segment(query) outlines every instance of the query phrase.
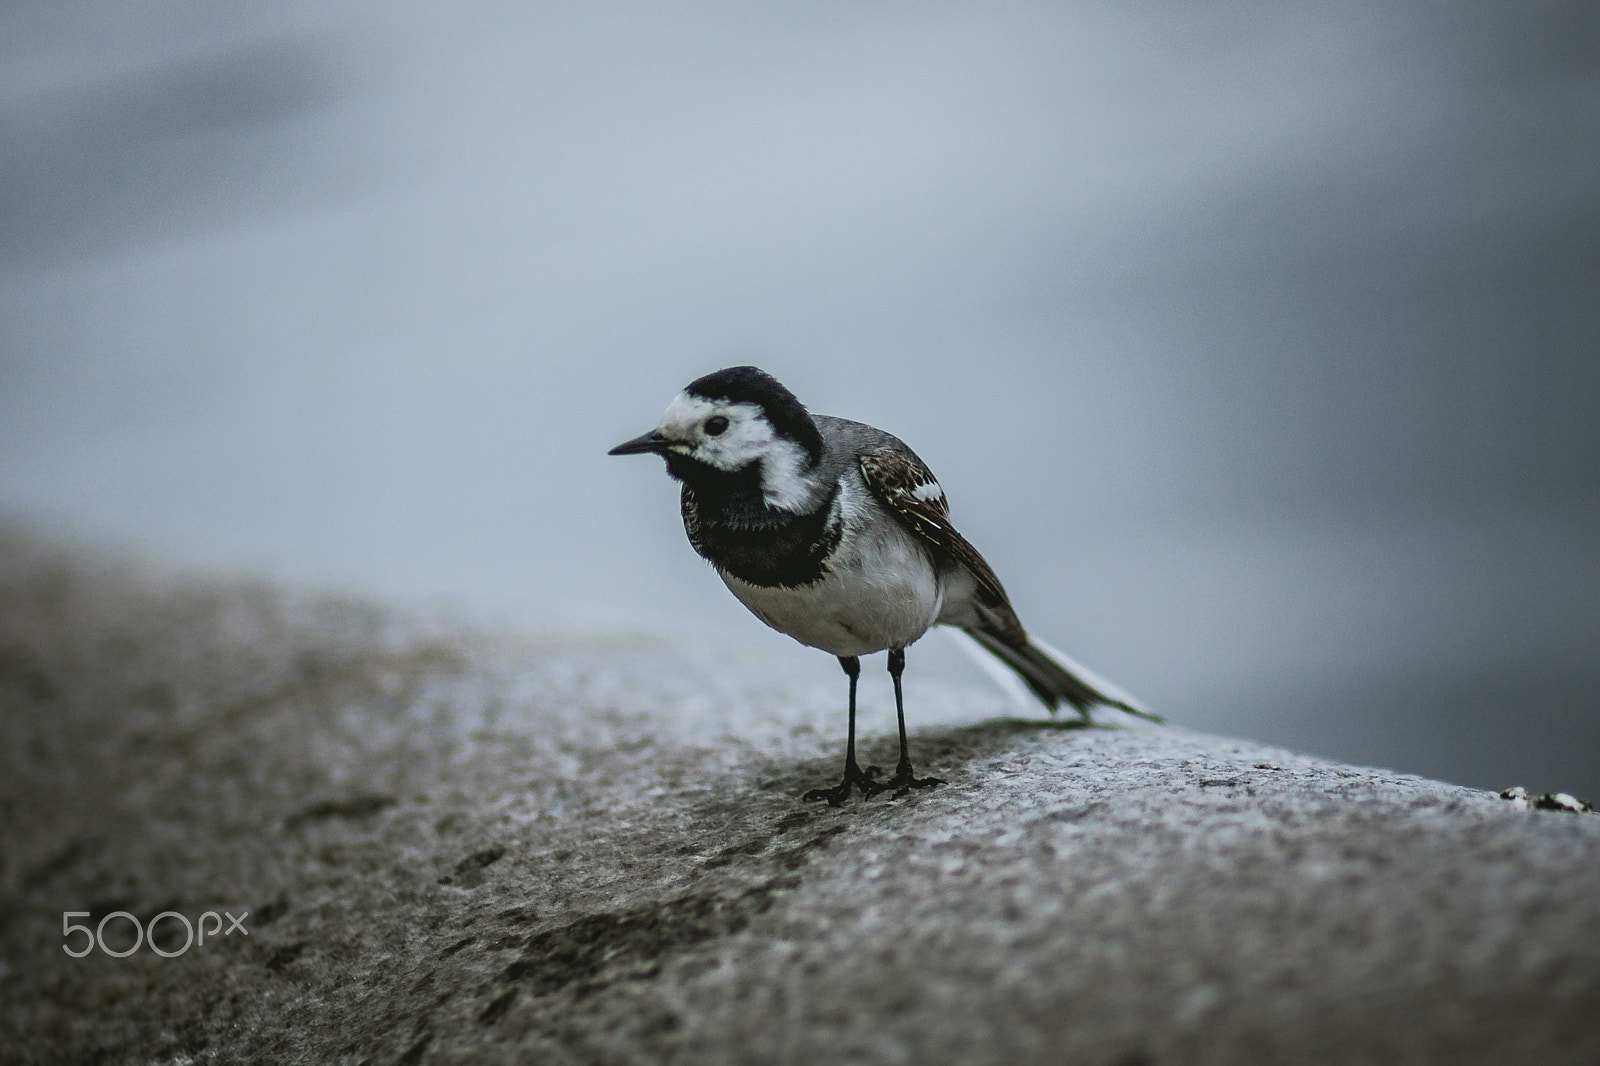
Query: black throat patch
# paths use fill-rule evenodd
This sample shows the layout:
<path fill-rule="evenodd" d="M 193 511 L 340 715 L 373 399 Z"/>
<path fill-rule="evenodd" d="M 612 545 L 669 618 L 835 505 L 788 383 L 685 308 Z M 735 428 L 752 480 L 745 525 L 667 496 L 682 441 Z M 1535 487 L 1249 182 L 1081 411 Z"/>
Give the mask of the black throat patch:
<path fill-rule="evenodd" d="M 669 472 L 683 483 L 682 512 L 686 532 L 694 550 L 721 570 L 756 586 L 795 588 L 815 583 L 829 573 L 828 560 L 839 543 L 843 523 L 833 516 L 837 487 L 810 513 L 794 514 L 769 507 L 762 496 L 760 460 L 730 474 L 670 453 L 667 457 Z"/>

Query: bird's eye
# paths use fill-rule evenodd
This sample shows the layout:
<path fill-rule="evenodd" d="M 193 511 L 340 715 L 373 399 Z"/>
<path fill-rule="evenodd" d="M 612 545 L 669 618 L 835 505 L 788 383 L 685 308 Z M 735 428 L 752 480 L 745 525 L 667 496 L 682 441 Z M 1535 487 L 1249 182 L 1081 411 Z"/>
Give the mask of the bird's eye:
<path fill-rule="evenodd" d="M 729 427 L 729 421 L 725 416 L 717 415 L 707 420 L 704 425 L 704 431 L 709 436 L 717 436 L 723 433 Z"/>

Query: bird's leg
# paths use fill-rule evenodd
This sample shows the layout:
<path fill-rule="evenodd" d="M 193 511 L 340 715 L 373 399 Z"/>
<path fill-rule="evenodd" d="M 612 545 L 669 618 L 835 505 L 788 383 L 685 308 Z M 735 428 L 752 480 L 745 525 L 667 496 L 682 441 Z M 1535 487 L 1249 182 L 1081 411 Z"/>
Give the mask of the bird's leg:
<path fill-rule="evenodd" d="M 896 790 L 897 797 L 914 788 L 920 789 L 944 784 L 943 780 L 931 777 L 918 779 L 914 776 L 909 754 L 903 704 L 902 676 L 905 664 L 905 654 L 903 649 L 891 649 L 888 656 L 888 667 L 894 683 L 899 731 L 900 753 L 894 777 L 882 783 L 873 782 L 873 791 Z"/>
<path fill-rule="evenodd" d="M 804 801 L 825 800 L 832 806 L 840 806 L 850 795 L 853 786 L 859 788 L 864 796 L 870 795 L 877 790 L 871 776 L 878 771 L 875 766 L 870 773 L 864 772 L 858 765 L 855 749 L 857 684 L 860 672 L 859 658 L 854 656 L 846 657 L 840 656 L 839 661 L 849 679 L 849 720 L 846 759 L 842 781 L 837 787 L 826 789 L 813 789 L 803 796 Z"/>

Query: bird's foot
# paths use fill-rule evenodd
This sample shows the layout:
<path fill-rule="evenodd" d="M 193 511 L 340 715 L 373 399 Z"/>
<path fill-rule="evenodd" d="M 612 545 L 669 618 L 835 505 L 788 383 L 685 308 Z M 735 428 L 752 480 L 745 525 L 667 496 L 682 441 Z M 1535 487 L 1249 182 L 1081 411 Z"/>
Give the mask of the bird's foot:
<path fill-rule="evenodd" d="M 832 788 L 823 788 L 813 789 L 804 794 L 802 802 L 809 802 L 825 800 L 831 807 L 840 807 L 850 796 L 853 788 L 858 788 L 864 798 L 868 798 L 885 787 L 877 783 L 876 779 L 882 772 L 878 766 L 869 766 L 864 772 L 855 762 L 849 762 L 846 767 L 844 775 L 839 785 Z"/>
<path fill-rule="evenodd" d="M 913 789 L 922 789 L 936 787 L 946 783 L 941 779 L 932 777 L 916 778 L 909 762 L 900 762 L 893 778 L 880 782 L 873 778 L 871 795 L 883 792 L 893 791 L 892 798 L 900 798 Z"/>

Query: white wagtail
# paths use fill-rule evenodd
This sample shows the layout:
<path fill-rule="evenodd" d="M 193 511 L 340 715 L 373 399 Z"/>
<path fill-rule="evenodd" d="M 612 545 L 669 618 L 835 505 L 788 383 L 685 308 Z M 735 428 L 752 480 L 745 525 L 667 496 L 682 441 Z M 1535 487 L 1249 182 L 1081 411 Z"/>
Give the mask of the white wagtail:
<path fill-rule="evenodd" d="M 843 780 L 835 788 L 811 790 L 804 798 L 840 805 L 856 786 L 865 795 L 942 784 L 937 778 L 915 778 L 908 752 L 902 689 L 905 649 L 936 624 L 959 627 L 1012 670 L 1054 712 L 1063 701 L 1084 715 L 1097 703 L 1153 719 L 1144 707 L 1023 629 L 993 569 L 951 523 L 944 492 L 927 466 L 898 437 L 856 421 L 811 414 L 784 385 L 754 366 L 718 370 L 691 383 L 672 401 L 655 429 L 610 450 L 611 455 L 654 453 L 664 456 L 669 474 L 682 483 L 682 516 L 691 546 L 713 564 L 731 592 L 764 623 L 804 644 L 836 655 L 850 680 L 849 729 Z M 880 783 L 875 766 L 863 772 L 855 757 L 855 721 L 859 656 L 886 650 L 895 692 L 901 746 L 895 776 Z"/>

